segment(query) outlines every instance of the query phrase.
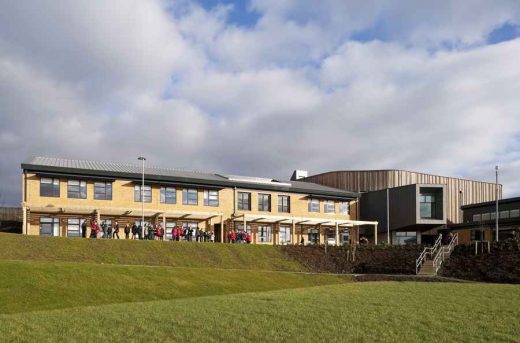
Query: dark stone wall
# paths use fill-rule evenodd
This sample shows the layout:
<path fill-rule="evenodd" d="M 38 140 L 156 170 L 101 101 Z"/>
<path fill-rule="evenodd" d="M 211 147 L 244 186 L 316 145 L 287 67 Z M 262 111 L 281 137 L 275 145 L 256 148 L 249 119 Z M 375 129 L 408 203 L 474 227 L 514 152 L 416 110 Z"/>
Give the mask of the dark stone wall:
<path fill-rule="evenodd" d="M 456 247 L 450 257 L 441 268 L 440 275 L 448 277 L 477 281 L 503 283 L 511 283 L 520 284 L 520 240 L 509 240 L 491 243 L 491 251 L 487 254 L 487 250 L 475 256 L 475 245 L 460 245 Z"/>
<path fill-rule="evenodd" d="M 280 247 L 289 257 L 304 265 L 310 270 L 315 272 L 334 273 L 397 274 L 415 274 L 415 263 L 423 249 L 423 246 L 417 245 L 392 246 L 382 245 L 360 246 L 356 247 L 348 246 L 329 246 L 325 252 L 325 246 L 298 246 L 288 245 Z"/>

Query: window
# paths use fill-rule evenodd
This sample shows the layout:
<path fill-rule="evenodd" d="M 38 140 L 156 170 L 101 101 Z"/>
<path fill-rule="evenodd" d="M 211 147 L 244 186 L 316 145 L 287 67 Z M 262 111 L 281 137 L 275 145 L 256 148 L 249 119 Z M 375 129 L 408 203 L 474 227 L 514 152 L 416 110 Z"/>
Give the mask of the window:
<path fill-rule="evenodd" d="M 489 221 L 490 219 L 490 213 L 486 213 L 482 214 L 482 221 Z"/>
<path fill-rule="evenodd" d="M 238 192 L 238 200 L 237 198 L 238 204 L 237 203 L 238 210 L 251 210 L 251 193 L 245 192 Z"/>
<path fill-rule="evenodd" d="M 145 185 L 142 191 L 141 193 L 141 186 L 136 184 L 134 187 L 134 201 L 137 202 L 142 202 L 140 201 L 147 202 L 151 202 L 152 200 L 152 191 L 151 186 L 147 185 Z M 142 201 L 141 198 L 141 194 L 142 192 Z"/>
<path fill-rule="evenodd" d="M 207 206 L 215 206 L 215 207 L 219 206 L 219 194 L 217 190 L 205 190 L 204 193 L 204 205 Z"/>
<path fill-rule="evenodd" d="M 40 235 L 43 236 L 59 236 L 59 218 L 51 217 L 41 217 L 40 220 Z"/>
<path fill-rule="evenodd" d="M 432 219 L 436 218 L 436 203 L 435 194 L 424 193 L 420 195 L 420 215 L 422 219 Z"/>
<path fill-rule="evenodd" d="M 242 222 L 236 222 L 234 223 L 235 227 L 235 230 L 236 232 L 241 231 L 243 231 L 243 228 L 244 226 Z M 247 232 L 251 235 L 253 235 L 253 233 L 252 229 L 250 225 L 247 225 L 246 228 L 246 232 Z"/>
<path fill-rule="evenodd" d="M 272 236 L 271 226 L 260 226 L 258 227 L 257 236 L 257 242 L 262 243 L 267 242 L 271 242 Z"/>
<path fill-rule="evenodd" d="M 198 203 L 198 193 L 197 189 L 185 189 L 187 188 L 183 189 L 183 204 L 186 205 L 197 205 Z"/>
<path fill-rule="evenodd" d="M 472 221 L 475 222 L 480 222 L 481 220 L 481 215 L 479 214 L 474 214 L 472 217 Z"/>
<path fill-rule="evenodd" d="M 350 244 L 350 231 L 348 230 L 344 230 L 344 231 L 340 233 L 340 240 L 342 244 Z"/>
<path fill-rule="evenodd" d="M 308 204 L 308 212 L 320 212 L 320 203 L 318 199 L 309 199 Z"/>
<path fill-rule="evenodd" d="M 484 239 L 484 232 L 480 230 L 471 230 L 470 233 L 470 240 L 475 241 L 480 241 Z"/>
<path fill-rule="evenodd" d="M 172 240 L 173 238 L 172 234 L 172 230 L 176 225 L 176 223 L 174 222 L 166 222 L 165 233 L 165 239 L 168 240 Z"/>
<path fill-rule="evenodd" d="M 317 229 L 310 229 L 308 233 L 308 238 L 309 244 L 318 244 L 320 243 L 320 239 L 319 230 Z"/>
<path fill-rule="evenodd" d="M 324 201 L 324 213 L 335 213 L 335 205 L 334 201 L 329 200 L 325 200 L 327 201 Z"/>
<path fill-rule="evenodd" d="M 85 221 L 84 219 L 76 218 L 69 218 L 67 221 L 67 237 L 81 237 L 81 226 Z"/>
<path fill-rule="evenodd" d="M 290 197 L 285 195 L 279 195 L 278 198 L 278 212 L 285 213 L 289 213 L 290 211 Z"/>
<path fill-rule="evenodd" d="M 400 245 L 411 244 L 417 244 L 417 236 L 416 232 L 395 232 L 394 237 L 394 244 Z"/>
<path fill-rule="evenodd" d="M 43 176 L 40 180 L 40 196 L 51 197 L 59 197 L 60 195 L 60 183 L 59 179 L 55 178 L 43 178 Z"/>
<path fill-rule="evenodd" d="M 339 211 L 341 215 L 348 215 L 349 213 L 349 202 L 340 202 L 339 205 Z"/>
<path fill-rule="evenodd" d="M 72 180 L 68 180 L 68 186 L 67 190 L 68 198 L 86 199 L 87 195 L 86 185 L 86 181 Z"/>
<path fill-rule="evenodd" d="M 112 183 L 110 182 L 95 182 L 94 185 L 94 199 L 99 200 L 112 200 Z"/>
<path fill-rule="evenodd" d="M 176 189 L 171 187 L 161 187 L 160 190 L 160 203 L 171 204 L 176 204 Z"/>
<path fill-rule="evenodd" d="M 494 220 L 496 219 L 496 212 L 492 212 L 491 215 L 491 219 Z"/>
<path fill-rule="evenodd" d="M 520 217 L 520 209 L 513 209 L 515 210 L 511 210 L 510 213 L 510 217 L 513 218 Z"/>
<path fill-rule="evenodd" d="M 271 211 L 271 195 L 269 194 L 258 194 L 258 211 Z"/>
<path fill-rule="evenodd" d="M 279 230 L 279 240 L 281 244 L 290 244 L 291 242 L 291 227 L 285 226 L 281 226 Z"/>
<path fill-rule="evenodd" d="M 500 213 L 499 218 L 502 219 L 508 219 L 510 217 L 509 210 L 504 210 L 506 211 L 500 211 Z"/>

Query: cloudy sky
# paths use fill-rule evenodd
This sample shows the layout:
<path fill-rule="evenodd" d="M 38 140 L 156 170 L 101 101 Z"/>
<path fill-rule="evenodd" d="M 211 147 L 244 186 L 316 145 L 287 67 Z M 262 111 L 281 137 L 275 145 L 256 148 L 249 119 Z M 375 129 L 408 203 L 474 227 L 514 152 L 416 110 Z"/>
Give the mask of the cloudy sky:
<path fill-rule="evenodd" d="M 494 181 L 494 164 L 501 165 L 505 196 L 520 196 L 520 0 L 472 0 L 436 1 L 400 0 L 384 1 L 344 0 L 156 1 L 30 1 L 5 0 L 0 5 L 0 204 L 20 203 L 20 163 L 32 155 L 135 163 L 137 155 L 145 155 L 151 165 L 259 176 L 288 178 L 295 167 L 314 173 L 342 169 L 409 169 L 439 174 Z"/>

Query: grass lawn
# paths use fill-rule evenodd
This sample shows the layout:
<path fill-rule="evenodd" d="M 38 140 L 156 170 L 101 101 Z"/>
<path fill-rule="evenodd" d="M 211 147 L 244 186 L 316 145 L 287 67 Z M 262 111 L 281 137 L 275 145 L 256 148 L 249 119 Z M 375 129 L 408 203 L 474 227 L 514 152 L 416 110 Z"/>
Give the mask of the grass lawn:
<path fill-rule="evenodd" d="M 520 342 L 520 292 L 518 286 L 489 284 L 422 283 L 404 282 L 382 282 L 378 283 L 350 283 L 274 291 L 187 298 L 144 302 L 82 307 L 58 310 L 10 314 L 0 314 L 0 336 L 9 341 L 27 341 L 50 342 L 58 340 L 83 342 L 106 341 L 116 342 L 213 341 L 239 342 L 243 341 L 282 342 L 287 341 L 312 342 Z"/>

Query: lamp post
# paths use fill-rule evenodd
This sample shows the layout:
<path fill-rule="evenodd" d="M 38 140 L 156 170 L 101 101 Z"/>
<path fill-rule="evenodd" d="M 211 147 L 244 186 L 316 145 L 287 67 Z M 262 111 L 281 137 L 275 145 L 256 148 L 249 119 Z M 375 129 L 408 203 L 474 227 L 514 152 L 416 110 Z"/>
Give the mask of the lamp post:
<path fill-rule="evenodd" d="M 139 155 L 138 160 L 142 161 L 142 182 L 140 192 L 141 202 L 142 206 L 142 210 L 141 231 L 143 235 L 145 230 L 144 225 L 144 198 L 143 194 L 144 190 L 144 166 L 146 158 Z"/>
<path fill-rule="evenodd" d="M 495 194 L 496 196 L 496 216 L 495 220 L 496 238 L 497 243 L 499 239 L 498 234 L 499 236 L 499 200 L 498 179 L 498 175 L 499 169 L 498 165 L 495 166 L 496 176 Z"/>

